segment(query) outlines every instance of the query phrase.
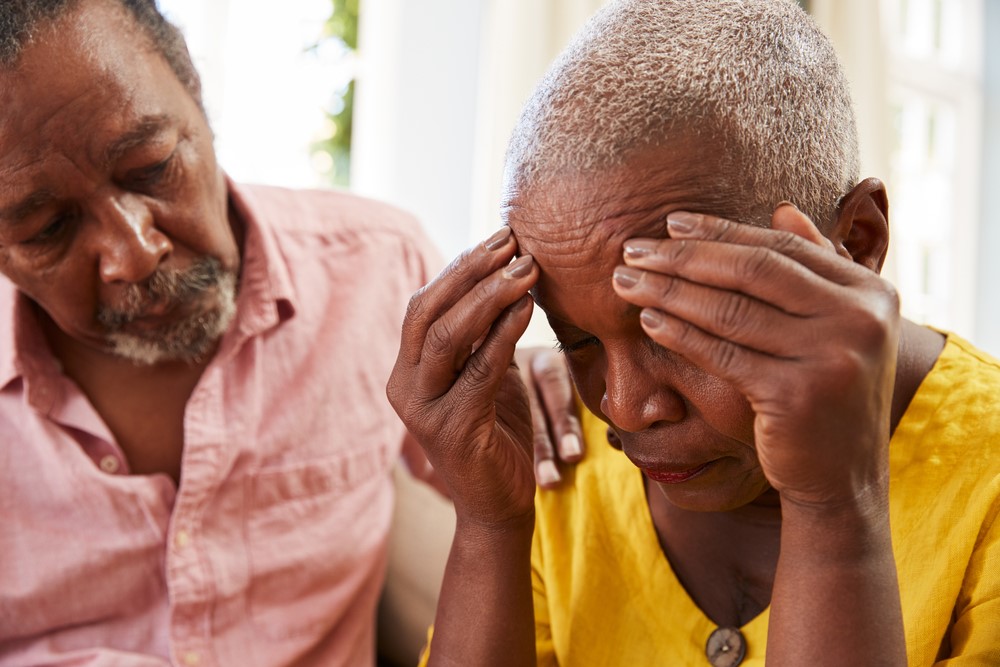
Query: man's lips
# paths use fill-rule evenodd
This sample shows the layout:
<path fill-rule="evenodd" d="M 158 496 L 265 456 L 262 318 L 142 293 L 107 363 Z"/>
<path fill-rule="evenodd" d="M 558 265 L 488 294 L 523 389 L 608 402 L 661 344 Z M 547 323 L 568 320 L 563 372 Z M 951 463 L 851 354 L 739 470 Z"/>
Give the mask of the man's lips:
<path fill-rule="evenodd" d="M 709 462 L 696 467 L 684 470 L 670 470 L 642 468 L 643 473 L 651 480 L 659 483 L 672 484 L 678 484 L 689 480 L 699 475 L 703 472 L 713 463 Z"/>

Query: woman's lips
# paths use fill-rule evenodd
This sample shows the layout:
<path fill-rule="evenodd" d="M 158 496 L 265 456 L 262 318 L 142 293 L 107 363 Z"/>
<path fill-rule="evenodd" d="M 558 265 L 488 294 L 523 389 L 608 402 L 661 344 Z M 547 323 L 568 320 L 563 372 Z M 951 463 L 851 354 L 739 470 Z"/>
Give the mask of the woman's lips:
<path fill-rule="evenodd" d="M 643 468 L 643 473 L 651 480 L 659 483 L 672 484 L 678 484 L 689 480 L 697 476 L 706 470 L 711 465 L 711 461 L 698 467 L 682 471 L 669 471 L 655 470 Z"/>

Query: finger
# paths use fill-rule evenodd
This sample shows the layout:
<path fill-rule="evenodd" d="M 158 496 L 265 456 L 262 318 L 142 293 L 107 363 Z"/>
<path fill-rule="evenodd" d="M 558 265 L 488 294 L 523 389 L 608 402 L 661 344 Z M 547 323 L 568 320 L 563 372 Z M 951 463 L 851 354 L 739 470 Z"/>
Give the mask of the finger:
<path fill-rule="evenodd" d="M 772 214 L 771 223 L 771 229 L 787 231 L 797 235 L 818 246 L 835 253 L 835 248 L 832 242 L 823 235 L 811 219 L 790 202 L 780 202 Z"/>
<path fill-rule="evenodd" d="M 534 382 L 531 376 L 530 365 L 529 361 L 528 377 L 521 377 L 524 381 L 531 414 L 533 435 L 533 458 L 536 481 L 537 485 L 546 488 L 553 488 L 562 480 L 558 468 L 552 438 L 549 432 L 548 422 Z"/>
<path fill-rule="evenodd" d="M 711 287 L 742 293 L 796 315 L 810 315 L 821 311 L 826 302 L 823 295 L 829 295 L 837 286 L 790 257 L 765 246 L 735 244 L 712 241 L 634 239 L 626 242 L 624 248 L 625 263 L 630 267 L 651 271 Z"/>
<path fill-rule="evenodd" d="M 516 251 L 516 245 L 509 227 L 504 227 L 485 241 L 465 251 L 449 264 L 439 275 L 413 295 L 408 305 L 402 329 L 399 360 L 406 364 L 414 365 L 419 361 L 428 329 L 437 319 L 470 291 L 474 285 L 509 262 Z"/>
<path fill-rule="evenodd" d="M 438 319 L 428 329 L 419 361 L 419 372 L 414 387 L 423 398 L 435 398 L 447 392 L 475 349 L 479 348 L 496 320 L 508 307 L 524 297 L 538 275 L 538 269 L 530 255 L 525 255 L 481 281 L 473 285 L 470 291 Z"/>
<path fill-rule="evenodd" d="M 556 442 L 560 458 L 566 462 L 578 462 L 583 456 L 583 444 L 580 424 L 575 412 L 572 384 L 564 357 L 550 350 L 544 350 L 532 357 L 531 368 L 533 382 L 541 395 L 546 417 Z"/>
<path fill-rule="evenodd" d="M 469 358 L 448 394 L 448 400 L 463 405 L 475 405 L 493 401 L 513 359 L 516 342 L 526 329 L 530 320 L 533 301 L 526 293 L 499 316 L 481 345 Z"/>
<path fill-rule="evenodd" d="M 801 348 L 803 339 L 811 335 L 811 320 L 792 314 L 772 305 L 738 292 L 706 286 L 673 276 L 641 270 L 632 267 L 620 266 L 613 271 L 613 288 L 623 299 L 638 306 L 652 308 L 685 321 L 712 335 L 773 356 L 794 357 Z M 774 331 L 781 331 L 784 335 L 776 336 Z"/>
<path fill-rule="evenodd" d="M 788 361 L 774 358 L 709 334 L 689 323 L 652 308 L 644 308 L 640 314 L 640 322 L 647 335 L 662 346 L 680 354 L 697 367 L 730 383 L 744 395 L 752 396 L 756 379 L 776 377 L 772 374 L 787 368 Z M 785 364 L 781 368 L 776 364 Z"/>
<path fill-rule="evenodd" d="M 673 239 L 708 240 L 738 245 L 749 245 L 769 248 L 790 258 L 830 281 L 845 285 L 854 283 L 863 278 L 864 271 L 858 271 L 860 267 L 830 251 L 828 246 L 821 246 L 796 233 L 782 229 L 774 229 L 743 223 L 735 222 L 704 214 L 675 211 L 670 213 L 667 218 L 669 236 Z M 778 219 L 785 221 L 790 212 L 784 210 Z M 796 228 L 802 232 L 804 228 L 800 223 Z"/>

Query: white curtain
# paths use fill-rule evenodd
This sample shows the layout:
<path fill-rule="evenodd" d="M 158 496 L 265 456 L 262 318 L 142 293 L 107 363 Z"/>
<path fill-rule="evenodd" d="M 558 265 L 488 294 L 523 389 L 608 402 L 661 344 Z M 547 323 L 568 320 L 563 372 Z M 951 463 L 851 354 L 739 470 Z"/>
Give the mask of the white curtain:
<path fill-rule="evenodd" d="M 885 181 L 891 190 L 889 157 L 891 133 L 887 94 L 887 55 L 881 24 L 879 3 L 872 0 L 810 0 L 810 11 L 819 26 L 832 42 L 849 81 L 855 110 L 860 143 L 861 177 L 875 176 Z M 896 269 L 893 254 L 894 245 L 890 243 L 890 253 L 883 271 L 884 276 L 894 282 Z"/>
<path fill-rule="evenodd" d="M 607 0 L 488 0 L 484 12 L 475 142 L 472 237 L 479 238 L 497 226 L 503 159 L 509 137 L 524 104 L 545 71 L 578 30 Z"/>
<path fill-rule="evenodd" d="M 849 80 L 856 113 L 860 140 L 862 176 L 877 176 L 885 180 L 889 171 L 888 159 L 890 130 L 888 123 L 886 54 L 881 29 L 879 3 L 868 0 L 811 0 L 810 10 L 819 26 L 832 41 Z"/>

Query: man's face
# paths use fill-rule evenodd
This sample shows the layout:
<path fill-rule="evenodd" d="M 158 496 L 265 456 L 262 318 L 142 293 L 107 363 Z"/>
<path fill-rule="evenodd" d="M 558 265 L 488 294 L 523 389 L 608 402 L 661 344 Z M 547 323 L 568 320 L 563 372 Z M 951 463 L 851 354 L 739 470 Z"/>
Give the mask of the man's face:
<path fill-rule="evenodd" d="M 736 508 L 757 499 L 768 487 L 756 456 L 753 439 L 753 414 L 747 401 L 730 385 L 692 365 L 679 355 L 654 343 L 640 327 L 639 309 L 618 297 L 612 287 L 612 269 L 623 262 L 623 242 L 634 237 L 666 237 L 666 214 L 678 209 L 735 217 L 733 202 L 739 186 L 721 181 L 708 149 L 675 144 L 676 148 L 645 151 L 623 167 L 592 176 L 557 179 L 511 194 L 505 212 L 523 253 L 533 255 L 542 272 L 534 293 L 536 303 L 544 310 L 564 352 L 580 395 L 587 408 L 613 426 L 621 440 L 623 451 L 638 468 L 682 481 L 657 484 L 674 504 L 687 509 L 720 511 Z"/>
<path fill-rule="evenodd" d="M 227 216 L 227 196 L 224 178 L 215 161 L 210 128 L 192 97 L 126 14 L 107 0 L 85 0 L 58 21 L 58 31 L 45 29 L 35 43 L 29 45 L 14 68 L 0 72 L 0 271 L 43 309 L 61 330 L 78 341 L 145 363 L 166 359 L 196 359 L 208 353 L 232 316 L 240 252 Z"/>

